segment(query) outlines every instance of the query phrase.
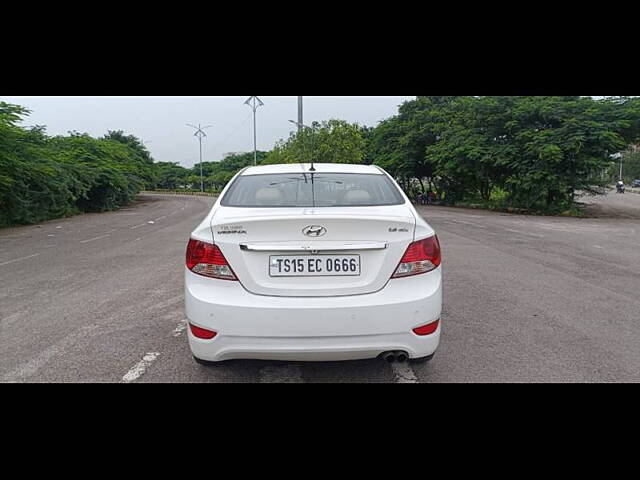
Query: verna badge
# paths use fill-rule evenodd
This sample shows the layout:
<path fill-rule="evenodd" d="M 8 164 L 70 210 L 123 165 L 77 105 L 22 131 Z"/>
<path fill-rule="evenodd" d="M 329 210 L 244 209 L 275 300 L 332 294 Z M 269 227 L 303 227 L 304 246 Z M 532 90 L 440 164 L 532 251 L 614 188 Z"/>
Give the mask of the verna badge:
<path fill-rule="evenodd" d="M 302 231 L 304 235 L 311 237 L 320 237 L 326 234 L 327 231 L 325 227 L 319 226 L 307 226 L 309 227 L 305 227 Z"/>

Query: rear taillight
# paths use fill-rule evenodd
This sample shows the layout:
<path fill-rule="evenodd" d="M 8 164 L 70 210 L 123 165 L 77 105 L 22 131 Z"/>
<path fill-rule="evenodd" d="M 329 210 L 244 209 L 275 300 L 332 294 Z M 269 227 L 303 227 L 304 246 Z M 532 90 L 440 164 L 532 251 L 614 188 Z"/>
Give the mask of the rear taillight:
<path fill-rule="evenodd" d="M 192 239 L 190 239 L 188 245 L 186 255 L 186 265 L 189 270 L 196 274 L 212 278 L 228 280 L 238 280 L 218 246 L 208 243 Z"/>
<path fill-rule="evenodd" d="M 439 242 L 437 236 L 434 236 L 415 242 L 410 245 L 405 253 L 392 278 L 401 278 L 426 273 L 436 269 L 441 263 L 441 254 Z"/>
<path fill-rule="evenodd" d="M 201 328 L 189 323 L 189 326 L 192 333 L 195 337 L 202 339 L 209 340 L 214 338 L 217 334 L 218 333 L 214 331 Z"/>

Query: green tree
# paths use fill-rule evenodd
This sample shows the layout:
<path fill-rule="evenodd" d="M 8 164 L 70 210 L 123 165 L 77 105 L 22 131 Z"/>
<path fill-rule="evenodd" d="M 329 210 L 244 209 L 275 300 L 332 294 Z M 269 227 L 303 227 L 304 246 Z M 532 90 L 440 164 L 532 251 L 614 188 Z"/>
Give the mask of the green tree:
<path fill-rule="evenodd" d="M 638 98 L 618 97 L 596 100 L 589 97 L 567 96 L 561 97 L 499 96 L 467 97 L 419 97 L 402 105 L 397 115 L 380 123 L 369 139 L 368 156 L 395 176 L 408 191 L 414 178 L 422 184 L 423 179 L 436 186 L 450 203 L 478 197 L 488 201 L 496 187 L 507 191 L 507 202 L 515 206 L 552 211 L 571 207 L 578 191 L 597 192 L 607 180 L 606 172 L 611 166 L 611 154 L 622 151 L 630 142 L 637 141 L 640 128 L 640 102 Z"/>
<path fill-rule="evenodd" d="M 72 132 L 67 136 L 48 137 L 42 126 L 24 128 L 18 125 L 30 112 L 23 107 L 0 102 L 0 225 L 32 223 L 86 211 L 100 211 L 118 208 L 131 202 L 140 189 L 152 183 L 155 168 L 150 157 L 136 145 L 137 138 L 117 132 L 109 132 L 105 137 L 97 139 L 85 134 Z"/>
<path fill-rule="evenodd" d="M 429 96 L 423 96 L 402 104 L 397 115 L 381 122 L 370 136 L 368 156 L 373 159 L 374 163 L 382 167 L 399 180 L 408 192 L 412 179 L 416 179 L 420 185 L 421 191 L 432 190 L 437 179 L 435 175 L 436 164 L 435 160 L 426 154 L 427 148 L 438 141 L 442 128 L 443 116 L 451 104 L 457 97 Z M 440 177 L 440 183 L 444 183 L 446 179 Z"/>
<path fill-rule="evenodd" d="M 332 119 L 324 122 L 314 122 L 310 128 L 304 128 L 301 132 L 292 134 L 287 140 L 280 140 L 266 158 L 263 164 L 300 163 L 313 161 L 317 163 L 345 163 L 360 164 L 364 163 L 366 150 L 365 130 L 357 124 L 352 124 L 343 120 Z"/>
<path fill-rule="evenodd" d="M 450 200 L 458 200 L 477 195 L 487 202 L 490 198 L 493 190 L 496 186 L 503 186 L 507 176 L 506 164 L 516 153 L 506 128 L 514 97 L 454 97 L 440 110 L 432 123 L 432 127 L 436 132 L 431 141 L 425 148 L 425 153 L 433 167 L 433 172 L 439 179 Z"/>
<path fill-rule="evenodd" d="M 176 162 L 158 162 L 154 164 L 155 172 L 155 188 L 166 190 L 173 190 L 181 188 L 185 185 L 186 179 L 192 172 L 188 169 L 181 166 Z"/>
<path fill-rule="evenodd" d="M 130 153 L 127 160 L 129 171 L 137 175 L 140 179 L 144 181 L 146 187 L 151 187 L 157 180 L 155 176 L 156 170 L 154 167 L 154 161 L 150 153 L 141 140 L 133 135 L 126 135 L 122 130 L 117 131 L 110 131 L 102 138 L 106 140 L 120 143 L 128 147 Z"/>
<path fill-rule="evenodd" d="M 601 174 L 610 164 L 610 155 L 622 150 L 638 136 L 640 114 L 637 101 L 630 99 L 613 99 L 595 100 L 589 97 L 519 97 L 510 113 L 512 118 L 507 126 L 517 152 L 508 164 L 509 172 L 506 187 L 513 202 L 519 205 L 554 210 L 566 208 L 572 205 L 577 191 L 596 191 L 607 183 Z"/>

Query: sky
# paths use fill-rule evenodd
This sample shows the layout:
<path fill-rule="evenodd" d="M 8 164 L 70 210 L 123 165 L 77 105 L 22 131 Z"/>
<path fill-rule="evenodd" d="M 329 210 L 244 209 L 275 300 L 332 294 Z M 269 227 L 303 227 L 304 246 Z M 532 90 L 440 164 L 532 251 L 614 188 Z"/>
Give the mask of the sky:
<path fill-rule="evenodd" d="M 2 101 L 24 106 L 33 112 L 23 121 L 22 126 L 44 125 L 49 135 L 66 135 L 70 131 L 76 131 L 96 137 L 106 134 L 108 130 L 121 130 L 142 139 L 156 161 L 177 162 L 188 168 L 199 162 L 198 142 L 193 130 L 185 124 L 211 125 L 203 142 L 203 161 L 219 161 L 228 152 L 253 152 L 253 110 L 243 102 L 249 97 L 47 97 L 25 96 L 20 97 L 0 97 Z M 416 97 L 408 96 L 345 96 L 337 97 L 305 96 L 304 101 L 304 123 L 308 125 L 312 122 L 336 118 L 374 127 L 381 121 L 396 114 L 399 104 Z M 257 142 L 259 150 L 271 150 L 279 139 L 285 139 L 297 128 L 288 120 L 297 120 L 297 96 L 259 96 L 265 105 L 257 110 Z"/>

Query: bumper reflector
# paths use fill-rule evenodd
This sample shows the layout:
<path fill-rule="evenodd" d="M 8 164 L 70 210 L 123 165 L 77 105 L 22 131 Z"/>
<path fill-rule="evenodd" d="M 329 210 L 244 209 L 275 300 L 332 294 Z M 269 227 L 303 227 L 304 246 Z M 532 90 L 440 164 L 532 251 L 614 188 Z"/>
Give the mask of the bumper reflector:
<path fill-rule="evenodd" d="M 214 338 L 217 334 L 217 332 L 201 328 L 189 323 L 189 326 L 192 333 L 197 338 L 209 340 Z"/>
<path fill-rule="evenodd" d="M 413 329 L 413 331 L 416 335 L 423 336 L 429 335 L 434 333 L 438 328 L 440 320 L 435 321 L 435 322 Z"/>

